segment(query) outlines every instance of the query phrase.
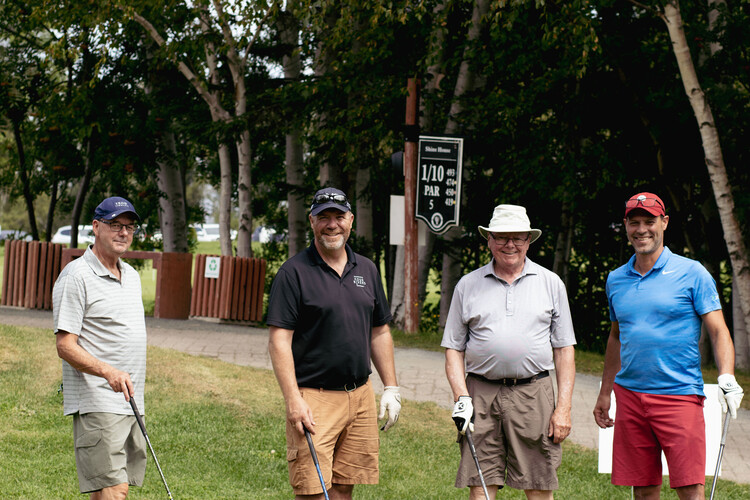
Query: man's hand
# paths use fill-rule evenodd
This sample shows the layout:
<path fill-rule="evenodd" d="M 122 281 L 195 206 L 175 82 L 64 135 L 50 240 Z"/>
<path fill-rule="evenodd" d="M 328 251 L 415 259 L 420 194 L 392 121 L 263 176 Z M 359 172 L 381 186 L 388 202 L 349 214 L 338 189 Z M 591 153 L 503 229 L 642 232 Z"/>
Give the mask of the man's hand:
<path fill-rule="evenodd" d="M 460 396 L 457 402 L 455 403 L 452 418 L 456 425 L 459 432 L 463 435 L 465 435 L 467 428 L 474 433 L 473 414 L 474 412 L 472 400 L 471 396 Z"/>
<path fill-rule="evenodd" d="M 609 412 L 611 404 L 611 398 L 610 394 L 600 394 L 598 398 L 593 412 L 595 420 L 598 426 L 602 428 L 608 428 L 614 426 L 614 420 L 609 417 Z"/>
<path fill-rule="evenodd" d="M 104 376 L 113 391 L 123 393 L 125 401 L 129 401 L 134 395 L 134 387 L 129 374 L 113 367 L 109 367 L 111 368 L 105 372 Z"/>
<path fill-rule="evenodd" d="M 286 407 L 287 421 L 298 431 L 300 435 L 304 435 L 304 429 L 309 430 L 311 434 L 315 435 L 315 423 L 313 419 L 312 412 L 308 404 L 298 391 L 297 394 L 290 396 L 286 402 Z"/>
<path fill-rule="evenodd" d="M 723 412 L 726 413 L 728 409 L 733 419 L 737 419 L 737 410 L 739 407 L 744 394 L 743 390 L 738 384 L 734 375 L 728 374 L 723 374 L 718 376 L 718 383 L 719 387 L 718 396 Z"/>
<path fill-rule="evenodd" d="M 398 386 L 386 386 L 380 402 L 380 410 L 378 419 L 383 419 L 387 411 L 388 416 L 388 420 L 381 428 L 382 431 L 386 431 L 395 424 L 399 417 L 401 406 L 401 398 Z"/>
<path fill-rule="evenodd" d="M 556 408 L 551 417 L 548 432 L 548 437 L 552 438 L 555 444 L 560 444 L 569 436 L 572 427 L 571 420 L 571 414 L 570 409 L 564 409 L 561 407 Z"/>

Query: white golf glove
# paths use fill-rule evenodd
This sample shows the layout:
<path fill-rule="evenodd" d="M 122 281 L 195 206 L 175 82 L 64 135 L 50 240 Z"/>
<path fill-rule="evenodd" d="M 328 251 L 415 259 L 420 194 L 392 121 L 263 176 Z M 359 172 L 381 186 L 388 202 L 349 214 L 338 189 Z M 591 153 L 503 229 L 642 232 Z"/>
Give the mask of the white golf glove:
<path fill-rule="evenodd" d="M 743 390 L 738 384 L 734 375 L 728 374 L 723 374 L 718 376 L 718 383 L 719 387 L 718 396 L 723 412 L 726 413 L 728 409 L 733 419 L 737 419 L 737 410 L 739 407 L 744 394 Z"/>
<path fill-rule="evenodd" d="M 398 386 L 385 386 L 383 394 L 380 401 L 380 411 L 378 419 L 383 419 L 388 412 L 388 420 L 381 428 L 382 431 L 386 431 L 395 424 L 399 417 L 401 406 L 401 398 Z"/>
<path fill-rule="evenodd" d="M 473 408 L 472 398 L 469 396 L 460 396 L 457 402 L 455 403 L 452 417 L 459 431 L 463 435 L 465 435 L 467 427 L 472 432 L 474 431 L 473 416 L 474 409 Z"/>

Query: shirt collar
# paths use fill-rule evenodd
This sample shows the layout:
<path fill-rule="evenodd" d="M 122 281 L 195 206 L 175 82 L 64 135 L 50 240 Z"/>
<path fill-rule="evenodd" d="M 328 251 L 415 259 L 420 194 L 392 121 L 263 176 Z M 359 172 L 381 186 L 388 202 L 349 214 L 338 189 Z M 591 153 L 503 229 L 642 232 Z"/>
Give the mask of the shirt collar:
<path fill-rule="evenodd" d="M 307 250 L 311 261 L 311 265 L 327 265 L 320 255 L 313 240 Z M 356 255 L 348 244 L 347 242 L 345 245 L 345 250 L 347 254 L 347 260 L 349 265 L 355 266 L 357 263 L 356 259 Z"/>
<path fill-rule="evenodd" d="M 92 245 L 89 245 L 83 255 L 83 259 L 96 275 L 101 276 L 108 276 L 114 279 L 117 279 L 100 261 L 94 253 L 93 254 Z M 123 267 L 119 258 L 117 264 L 122 274 Z"/>
<path fill-rule="evenodd" d="M 672 253 L 667 246 L 664 246 L 662 251 L 659 257 L 654 265 L 651 269 L 648 274 L 652 271 L 662 269 L 667 263 Z M 627 264 L 627 268 L 629 272 L 636 275 L 641 276 L 641 274 L 635 269 L 636 255 L 634 254 L 630 259 Z"/>
<path fill-rule="evenodd" d="M 539 274 L 539 265 L 532 261 L 528 257 L 525 257 L 523 270 L 517 279 L 519 279 L 527 275 L 534 275 Z M 491 276 L 497 279 L 501 279 L 494 273 L 494 257 L 489 263 L 482 267 L 482 274 L 485 278 Z"/>

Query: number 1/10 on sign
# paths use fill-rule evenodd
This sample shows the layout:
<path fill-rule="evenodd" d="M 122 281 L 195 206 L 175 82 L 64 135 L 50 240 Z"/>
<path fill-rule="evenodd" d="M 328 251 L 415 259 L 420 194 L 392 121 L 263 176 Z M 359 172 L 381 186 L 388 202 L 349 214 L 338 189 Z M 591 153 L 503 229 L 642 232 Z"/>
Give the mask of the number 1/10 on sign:
<path fill-rule="evenodd" d="M 462 139 L 445 137 L 433 137 L 421 136 L 419 143 L 418 173 L 417 180 L 417 203 L 416 218 L 424 221 L 433 232 L 441 234 L 450 227 L 459 224 L 460 191 L 462 156 Z"/>

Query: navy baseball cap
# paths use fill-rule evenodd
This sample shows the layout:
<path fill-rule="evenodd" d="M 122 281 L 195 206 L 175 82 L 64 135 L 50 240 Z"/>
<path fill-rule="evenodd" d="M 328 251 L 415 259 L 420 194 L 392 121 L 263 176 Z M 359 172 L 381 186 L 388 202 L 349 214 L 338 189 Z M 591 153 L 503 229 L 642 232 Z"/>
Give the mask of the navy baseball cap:
<path fill-rule="evenodd" d="M 140 219 L 131 202 L 121 197 L 109 197 L 103 201 L 96 207 L 94 217 L 95 220 L 111 220 L 125 213 L 132 213 L 137 221 Z"/>
<path fill-rule="evenodd" d="M 349 201 L 344 192 L 336 188 L 328 187 L 317 191 L 313 198 L 313 202 L 311 206 L 311 215 L 315 216 L 327 209 L 333 208 L 343 212 L 351 211 L 351 206 Z"/>

